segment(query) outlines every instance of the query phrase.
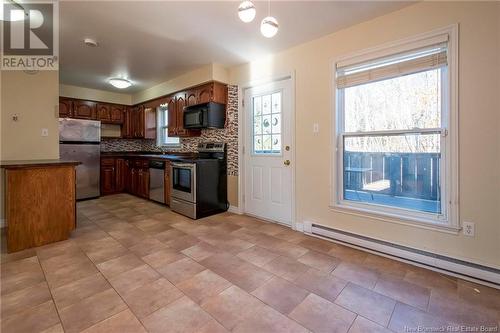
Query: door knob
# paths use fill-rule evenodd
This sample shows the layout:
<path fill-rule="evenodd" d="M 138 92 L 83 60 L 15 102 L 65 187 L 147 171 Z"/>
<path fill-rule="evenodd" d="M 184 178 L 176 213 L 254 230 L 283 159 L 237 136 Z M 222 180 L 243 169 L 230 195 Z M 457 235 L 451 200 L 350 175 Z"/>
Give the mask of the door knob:
<path fill-rule="evenodd" d="M 285 160 L 284 163 L 285 166 L 289 166 L 291 162 L 289 161 L 291 160 Z"/>

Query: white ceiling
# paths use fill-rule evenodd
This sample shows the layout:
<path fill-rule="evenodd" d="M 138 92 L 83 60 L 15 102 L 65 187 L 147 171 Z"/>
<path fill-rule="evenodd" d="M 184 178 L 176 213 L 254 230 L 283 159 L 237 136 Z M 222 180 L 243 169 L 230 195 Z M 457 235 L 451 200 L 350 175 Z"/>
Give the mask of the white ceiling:
<path fill-rule="evenodd" d="M 206 64 L 217 63 L 229 66 L 247 62 L 270 53 L 276 52 L 401 8 L 411 2 L 386 1 L 271 1 L 271 14 L 276 17 L 280 25 L 279 33 L 272 39 L 263 38 L 259 29 L 260 22 L 267 14 L 268 3 L 255 1 L 257 16 L 253 22 L 246 24 L 240 21 L 237 15 L 238 1 L 203 1 L 199 2 L 187 1 L 131 1 L 127 2 L 115 1 L 61 1 L 60 6 L 60 83 L 91 88 L 128 93 L 137 92 Z M 134 82 L 133 86 L 124 90 L 115 89 L 107 83 L 109 77 L 125 76 Z M 99 47 L 91 48 L 84 45 L 82 40 L 87 37 L 95 38 L 99 43 Z"/>

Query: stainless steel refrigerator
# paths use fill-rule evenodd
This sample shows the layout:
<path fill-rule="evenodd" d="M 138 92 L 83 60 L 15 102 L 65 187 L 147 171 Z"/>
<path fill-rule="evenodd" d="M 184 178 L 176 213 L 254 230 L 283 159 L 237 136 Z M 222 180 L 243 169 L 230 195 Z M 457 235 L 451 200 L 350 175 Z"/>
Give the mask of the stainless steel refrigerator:
<path fill-rule="evenodd" d="M 101 138 L 100 129 L 100 121 L 60 118 L 59 123 L 60 160 L 75 160 L 82 163 L 76 167 L 76 199 L 86 199 L 100 196 L 100 142 Z"/>

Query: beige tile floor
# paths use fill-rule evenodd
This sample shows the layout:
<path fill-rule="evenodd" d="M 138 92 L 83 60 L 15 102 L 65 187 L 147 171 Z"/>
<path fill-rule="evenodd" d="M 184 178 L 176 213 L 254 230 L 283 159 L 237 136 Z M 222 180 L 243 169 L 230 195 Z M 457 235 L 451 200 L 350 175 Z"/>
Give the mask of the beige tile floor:
<path fill-rule="evenodd" d="M 229 332 L 404 332 L 411 328 L 456 325 L 498 327 L 500 314 L 500 292 L 496 290 L 301 234 L 284 227 L 248 217 L 226 213 L 195 221 L 171 212 L 168 208 L 124 194 L 78 203 L 78 226 L 69 240 L 12 254 L 6 254 L 3 246 L 1 269 L 1 332 Z"/>

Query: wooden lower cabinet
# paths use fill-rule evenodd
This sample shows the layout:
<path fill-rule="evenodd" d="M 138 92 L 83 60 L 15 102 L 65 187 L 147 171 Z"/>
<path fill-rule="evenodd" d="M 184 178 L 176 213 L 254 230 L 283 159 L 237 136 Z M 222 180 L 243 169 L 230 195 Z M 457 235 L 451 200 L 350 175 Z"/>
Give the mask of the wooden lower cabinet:
<path fill-rule="evenodd" d="M 54 165 L 46 166 L 40 165 L 34 166 L 30 165 L 14 168 L 6 167 L 6 186 L 5 207 L 7 226 L 6 230 L 7 238 L 7 249 L 9 253 L 68 239 L 70 233 L 76 226 L 76 173 L 75 169 L 76 165 Z"/>
<path fill-rule="evenodd" d="M 115 158 L 115 191 L 117 192 L 121 192 L 125 191 L 128 172 L 128 164 L 127 164 L 125 159 L 121 158 L 117 158 L 116 160 Z"/>
<path fill-rule="evenodd" d="M 100 182 L 101 186 L 101 194 L 105 195 L 115 193 L 116 182 L 115 179 L 115 158 L 105 158 L 101 160 L 101 170 L 100 174 L 101 180 Z"/>
<path fill-rule="evenodd" d="M 125 192 L 145 198 L 149 198 L 149 160 L 139 159 L 134 159 L 107 157 L 103 157 L 101 160 L 101 195 L 105 195 L 117 193 Z"/>
<path fill-rule="evenodd" d="M 145 198 L 149 198 L 149 169 L 139 168 L 136 174 L 137 176 L 137 192 L 132 194 Z"/>

